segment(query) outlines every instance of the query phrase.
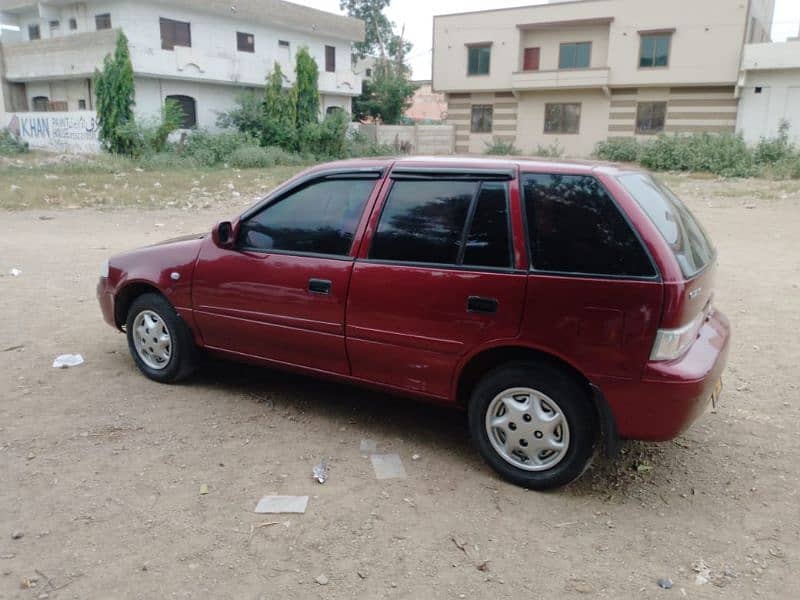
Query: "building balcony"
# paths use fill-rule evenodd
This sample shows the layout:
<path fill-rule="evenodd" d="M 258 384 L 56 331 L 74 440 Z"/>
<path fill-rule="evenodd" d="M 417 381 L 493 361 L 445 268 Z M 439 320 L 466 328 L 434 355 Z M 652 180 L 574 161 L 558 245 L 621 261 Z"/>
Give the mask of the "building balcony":
<path fill-rule="evenodd" d="M 362 90 L 362 80 L 361 76 L 354 74 L 350 68 L 332 72 L 321 71 L 319 75 L 319 86 L 320 92 L 353 96 L 357 96 L 361 94 Z"/>
<path fill-rule="evenodd" d="M 609 81 L 610 68 L 606 67 L 599 68 L 575 69 L 566 69 L 539 71 L 520 71 L 512 73 L 512 89 L 516 91 L 535 91 L 544 90 L 598 88 L 607 86 Z"/>
<path fill-rule="evenodd" d="M 91 77 L 95 70 L 102 66 L 105 56 L 114 51 L 117 33 L 114 29 L 69 35 L 55 38 L 2 44 L 6 70 L 6 78 L 10 81 L 32 81 L 50 79 L 66 79 Z"/>

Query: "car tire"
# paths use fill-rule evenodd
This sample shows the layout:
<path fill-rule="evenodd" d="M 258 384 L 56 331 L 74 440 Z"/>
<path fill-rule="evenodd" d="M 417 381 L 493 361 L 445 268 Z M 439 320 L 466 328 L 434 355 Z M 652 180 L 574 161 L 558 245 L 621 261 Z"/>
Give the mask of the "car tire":
<path fill-rule="evenodd" d="M 172 383 L 182 380 L 192 373 L 196 365 L 197 351 L 189 328 L 177 313 L 172 305 L 161 295 L 154 293 L 147 293 L 136 298 L 129 308 L 126 321 L 126 334 L 130 352 L 139 370 L 150 379 L 162 383 Z"/>
<path fill-rule="evenodd" d="M 550 364 L 521 362 L 499 367 L 486 374 L 473 389 L 468 406 L 469 426 L 472 437 L 481 455 L 496 472 L 511 483 L 534 490 L 546 490 L 563 486 L 580 477 L 590 464 L 598 434 L 598 420 L 588 391 L 568 372 Z"/>

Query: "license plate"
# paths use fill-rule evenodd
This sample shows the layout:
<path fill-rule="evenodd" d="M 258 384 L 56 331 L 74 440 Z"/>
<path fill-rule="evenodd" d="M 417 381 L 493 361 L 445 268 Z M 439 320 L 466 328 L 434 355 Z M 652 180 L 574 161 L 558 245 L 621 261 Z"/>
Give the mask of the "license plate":
<path fill-rule="evenodd" d="M 723 390 L 723 385 L 721 377 L 716 383 L 713 391 L 711 397 L 712 410 L 716 410 L 719 401 Z"/>

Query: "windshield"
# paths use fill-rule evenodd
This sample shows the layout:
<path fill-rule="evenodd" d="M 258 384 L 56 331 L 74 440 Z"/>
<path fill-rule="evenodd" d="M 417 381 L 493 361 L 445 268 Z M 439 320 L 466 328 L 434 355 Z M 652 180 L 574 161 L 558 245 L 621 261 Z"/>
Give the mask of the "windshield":
<path fill-rule="evenodd" d="M 705 231 L 681 200 L 665 186 L 648 175 L 641 172 L 620 176 L 619 180 L 629 193 L 647 214 L 672 250 L 686 278 L 691 278 L 705 268 L 714 257 L 714 249 Z"/>

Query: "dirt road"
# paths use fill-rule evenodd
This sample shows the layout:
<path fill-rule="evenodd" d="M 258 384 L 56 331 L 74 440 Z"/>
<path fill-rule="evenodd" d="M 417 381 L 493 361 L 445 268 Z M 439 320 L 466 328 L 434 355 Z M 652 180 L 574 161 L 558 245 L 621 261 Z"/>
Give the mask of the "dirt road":
<path fill-rule="evenodd" d="M 231 210 L 96 210 L 0 212 L 0 562 L 0 598 L 653 598 L 800 598 L 800 367 L 800 191 L 762 182 L 732 183 L 681 179 L 677 186 L 712 234 L 721 254 L 717 305 L 730 316 L 735 334 L 721 407 L 674 442 L 652 445 L 628 443 L 615 461 L 599 460 L 580 482 L 556 493 L 530 493 L 499 481 L 470 447 L 463 414 L 351 388 L 254 368 L 214 363 L 185 385 L 169 387 L 151 383 L 135 371 L 123 337 L 102 323 L 93 292 L 101 262 L 112 253 L 182 233 L 204 230 Z M 266 493 L 311 495 L 306 515 L 279 516 L 277 525 L 251 528 L 274 519 L 252 513 L 257 500 Z M 365 437 L 401 457 L 408 477 L 379 481 L 358 448 Z M 87 363 L 66 371 L 51 368 L 53 357 L 66 352 L 81 352 Z M 323 486 L 311 481 L 311 469 L 323 457 L 330 457 L 330 480 Z M 674 588 L 666 592 L 655 583 L 662 577 L 673 579 Z"/>

